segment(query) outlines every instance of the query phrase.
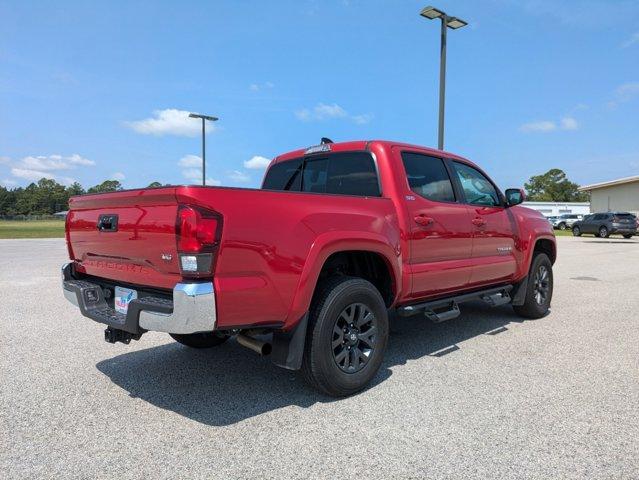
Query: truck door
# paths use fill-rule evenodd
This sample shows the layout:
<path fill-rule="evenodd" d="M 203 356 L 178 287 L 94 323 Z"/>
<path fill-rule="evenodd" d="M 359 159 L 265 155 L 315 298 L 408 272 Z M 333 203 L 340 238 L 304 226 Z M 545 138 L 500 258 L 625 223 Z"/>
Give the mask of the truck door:
<path fill-rule="evenodd" d="M 517 264 L 515 254 L 515 237 L 518 231 L 516 220 L 512 212 L 504 206 L 501 197 L 493 183 L 481 172 L 475 168 L 465 163 L 457 161 L 450 162 L 454 173 L 454 179 L 470 210 L 473 229 L 473 246 L 472 250 L 473 264 L 469 285 L 473 287 L 510 280 L 516 272 Z"/>
<path fill-rule="evenodd" d="M 464 289 L 468 284 L 471 272 L 472 224 L 468 207 L 456 198 L 448 168 L 443 160 L 423 153 L 394 149 L 394 153 L 404 168 L 407 181 L 400 186 L 407 212 L 408 225 L 407 230 L 409 251 L 408 267 L 411 277 L 411 297 L 421 298 Z"/>

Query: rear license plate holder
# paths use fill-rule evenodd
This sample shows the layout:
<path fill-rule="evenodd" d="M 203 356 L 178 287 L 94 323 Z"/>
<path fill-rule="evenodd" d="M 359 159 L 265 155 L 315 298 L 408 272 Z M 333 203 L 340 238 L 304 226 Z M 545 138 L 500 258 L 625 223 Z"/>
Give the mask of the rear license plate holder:
<path fill-rule="evenodd" d="M 115 310 L 118 312 L 126 315 L 129 305 L 131 301 L 138 298 L 136 290 L 118 286 L 115 286 L 115 297 L 114 302 Z"/>

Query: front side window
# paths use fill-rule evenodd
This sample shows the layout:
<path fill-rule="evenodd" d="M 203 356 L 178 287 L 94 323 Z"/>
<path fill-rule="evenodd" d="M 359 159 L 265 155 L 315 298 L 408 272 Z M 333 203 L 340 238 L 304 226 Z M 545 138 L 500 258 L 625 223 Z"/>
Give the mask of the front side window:
<path fill-rule="evenodd" d="M 282 162 L 275 165 L 267 172 L 262 189 L 283 190 L 291 190 L 307 192 L 364 196 L 381 196 L 375 164 L 370 152 L 339 152 L 322 156 L 314 156 Z M 277 166 L 281 166 L 279 170 L 274 170 Z M 290 188 L 282 188 L 288 185 Z"/>
<path fill-rule="evenodd" d="M 456 174 L 461 184 L 467 203 L 475 205 L 493 206 L 497 206 L 501 205 L 500 197 L 496 189 L 493 185 L 484 175 L 474 168 L 468 165 L 458 162 L 453 162 L 453 166 Z"/>
<path fill-rule="evenodd" d="M 452 184 L 446 168 L 442 159 L 421 154 L 406 152 L 401 152 L 402 160 L 406 173 L 409 186 L 412 191 L 420 196 L 433 201 L 446 202 L 455 202 L 455 197 Z"/>

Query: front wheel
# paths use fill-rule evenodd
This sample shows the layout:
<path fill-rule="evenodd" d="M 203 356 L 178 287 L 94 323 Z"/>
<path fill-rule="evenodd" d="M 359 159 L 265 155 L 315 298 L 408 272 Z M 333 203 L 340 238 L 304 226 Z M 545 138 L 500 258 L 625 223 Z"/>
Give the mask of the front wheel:
<path fill-rule="evenodd" d="M 223 335 L 216 332 L 199 332 L 201 333 L 185 334 L 169 334 L 173 339 L 182 344 L 192 348 L 196 348 L 200 349 L 205 348 L 209 348 L 220 345 L 229 339 L 228 335 Z"/>
<path fill-rule="evenodd" d="M 353 394 L 363 389 L 375 375 L 381 366 L 388 339 L 388 319 L 386 306 L 378 290 L 369 282 L 363 279 L 345 276 L 331 278 L 321 284 L 315 295 L 309 314 L 309 321 L 302 367 L 302 373 L 307 382 L 322 392 L 332 396 L 341 397 Z"/>
<path fill-rule="evenodd" d="M 553 292 L 553 279 L 552 264 L 548 256 L 543 253 L 539 253 L 534 258 L 528 276 L 528 280 L 525 299 L 523 305 L 513 307 L 517 314 L 526 318 L 537 319 L 543 317 L 549 310 Z"/>
<path fill-rule="evenodd" d="M 581 232 L 579 227 L 578 226 L 574 226 L 572 230 L 573 236 L 579 237 L 580 235 L 581 237 Z"/>

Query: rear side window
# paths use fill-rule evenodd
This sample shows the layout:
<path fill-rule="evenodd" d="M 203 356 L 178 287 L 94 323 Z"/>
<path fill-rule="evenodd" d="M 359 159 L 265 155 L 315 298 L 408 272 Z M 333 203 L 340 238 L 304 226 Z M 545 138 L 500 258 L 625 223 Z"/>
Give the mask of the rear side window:
<path fill-rule="evenodd" d="M 371 155 L 366 152 L 345 152 L 331 154 L 327 156 L 316 156 L 297 159 L 276 164 L 268 171 L 263 185 L 263 189 L 290 190 L 319 193 L 338 194 L 362 196 L 381 196 L 375 163 Z M 295 163 L 289 167 L 280 167 L 287 172 L 284 176 L 278 171 L 272 172 L 275 167 Z M 282 188 L 285 184 L 290 184 L 290 188 Z M 298 175 L 291 181 L 291 175 Z M 286 178 L 290 180 L 284 182 Z"/>
<path fill-rule="evenodd" d="M 302 159 L 295 159 L 293 160 L 277 163 L 276 163 L 270 167 L 264 180 L 262 188 L 269 190 L 281 190 L 300 191 L 301 187 L 302 171 Z"/>
<path fill-rule="evenodd" d="M 402 152 L 402 159 L 411 191 L 429 200 L 443 202 L 455 202 L 455 197 L 451 181 L 446 168 L 442 159 L 421 154 L 406 152 Z"/>

